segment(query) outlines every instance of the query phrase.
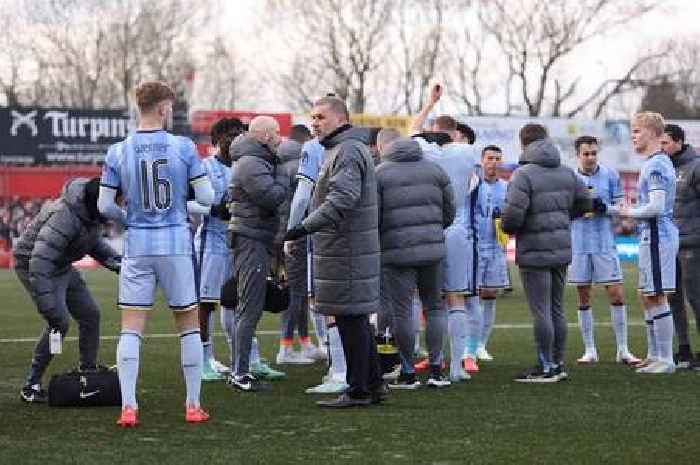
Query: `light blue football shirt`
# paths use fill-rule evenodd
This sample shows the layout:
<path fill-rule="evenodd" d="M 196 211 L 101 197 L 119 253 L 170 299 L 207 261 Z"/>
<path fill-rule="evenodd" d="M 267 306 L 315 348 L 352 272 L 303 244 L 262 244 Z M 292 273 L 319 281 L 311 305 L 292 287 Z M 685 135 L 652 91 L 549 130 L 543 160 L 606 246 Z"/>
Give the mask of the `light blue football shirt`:
<path fill-rule="evenodd" d="M 591 217 L 583 217 L 575 219 L 572 223 L 572 254 L 604 254 L 616 251 L 616 246 L 614 230 L 612 219 L 609 215 L 596 213 Z M 618 203 L 623 199 L 624 195 L 619 174 L 613 169 L 598 164 L 594 172 L 589 175 L 577 169 L 576 174 L 588 188 L 592 198 L 598 197 L 608 206 Z"/>
<path fill-rule="evenodd" d="M 467 225 L 470 232 L 475 226 L 471 209 L 471 197 L 469 191 L 469 186 L 473 176 L 476 172 L 478 159 L 473 146 L 461 143 L 454 143 L 448 144 L 439 149 L 436 144 L 427 143 L 420 137 L 414 139 L 419 141 L 425 158 L 436 163 L 441 166 L 449 177 L 453 188 L 456 207 L 456 214 L 453 225 Z"/>
<path fill-rule="evenodd" d="M 507 188 L 507 182 L 497 178 L 497 180 L 490 182 L 484 180 L 480 183 L 477 195 L 476 211 L 478 238 L 478 248 L 481 253 L 491 252 L 501 248 L 497 241 L 494 226 L 493 214 L 496 209 L 502 212 L 504 207 Z"/>
<path fill-rule="evenodd" d="M 228 223 L 217 217 L 207 215 L 203 215 L 202 221 L 196 233 L 195 240 L 199 247 L 203 245 L 205 253 L 209 253 L 229 256 L 230 250 L 226 242 Z M 221 162 L 216 156 L 212 156 L 203 160 L 202 162 L 215 194 L 213 205 L 218 205 L 223 200 L 228 198 L 228 188 L 232 175 L 232 168 Z"/>
<path fill-rule="evenodd" d="M 324 148 L 316 138 L 304 143 L 302 147 L 302 155 L 298 167 L 297 176 L 300 177 L 306 178 L 315 184 L 318 178 L 320 170 L 324 160 Z"/>
<path fill-rule="evenodd" d="M 206 179 L 206 173 L 192 141 L 186 138 L 172 135 L 163 130 L 138 131 L 123 141 L 111 146 L 105 159 L 101 181 L 103 185 L 121 190 L 126 204 L 126 230 L 124 246 L 124 257 L 176 255 L 191 255 L 193 251 L 192 238 L 186 205 L 189 185 L 199 179 Z"/>
<path fill-rule="evenodd" d="M 637 186 L 638 192 L 638 203 L 642 205 L 649 203 L 649 193 L 655 190 L 662 190 L 666 192 L 664 209 L 660 215 L 654 218 L 640 221 L 638 230 L 642 241 L 647 241 L 651 239 L 652 228 L 658 226 L 659 240 L 669 239 L 678 240 L 678 231 L 672 220 L 676 189 L 676 173 L 670 158 L 663 152 L 658 152 L 650 156 L 643 164 Z"/>

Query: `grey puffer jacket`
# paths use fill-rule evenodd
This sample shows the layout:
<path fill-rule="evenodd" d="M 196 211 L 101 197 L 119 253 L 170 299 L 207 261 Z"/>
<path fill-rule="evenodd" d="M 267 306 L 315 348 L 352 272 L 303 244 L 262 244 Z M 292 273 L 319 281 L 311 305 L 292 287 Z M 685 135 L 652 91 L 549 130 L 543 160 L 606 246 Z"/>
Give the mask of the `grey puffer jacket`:
<path fill-rule="evenodd" d="M 700 159 L 692 146 L 685 144 L 681 151 L 673 155 L 671 159 L 676 170 L 677 178 L 676 195 L 673 212 L 674 222 L 679 229 L 680 249 L 700 248 Z"/>
<path fill-rule="evenodd" d="M 378 189 L 379 225 L 382 255 L 382 265 L 403 266 L 422 266 L 439 262 L 445 255 L 445 241 L 443 229 L 451 225 L 456 213 L 453 190 L 448 176 L 442 168 L 435 163 L 424 159 L 420 146 L 414 139 L 398 139 L 391 144 L 387 153 L 382 156 L 382 162 L 376 169 Z"/>
<path fill-rule="evenodd" d="M 516 236 L 516 262 L 519 266 L 539 268 L 564 266 L 571 262 L 571 218 L 581 215 L 592 208 L 592 200 L 584 184 L 570 168 L 561 165 L 559 152 L 549 139 L 534 141 L 527 146 L 520 160 L 521 167 L 514 172 L 508 187 L 505 206 L 502 213 L 502 227 L 505 232 Z"/>
<path fill-rule="evenodd" d="M 88 254 L 112 271 L 118 271 L 120 264 L 120 258 L 116 251 L 103 240 L 101 224 L 90 215 L 85 203 L 85 186 L 88 180 L 84 178 L 78 178 L 68 182 L 64 187 L 60 198 L 45 204 L 20 237 L 14 249 L 14 256 L 16 260 L 16 267 L 28 271 L 33 296 L 42 314 L 51 314 L 55 308 L 52 278 L 70 270 L 73 263 Z"/>
<path fill-rule="evenodd" d="M 231 145 L 230 152 L 233 163 L 230 187 L 230 196 L 231 202 L 229 206 L 231 218 L 228 228 L 236 234 L 272 245 L 279 226 L 279 216 L 278 207 L 286 200 L 289 181 L 280 168 L 278 158 L 268 147 L 249 135 L 245 134 L 238 137 Z"/>
<path fill-rule="evenodd" d="M 278 231 L 275 240 L 275 244 L 282 244 L 284 241 L 284 236 L 286 232 L 289 218 L 291 203 L 293 197 L 296 189 L 297 181 L 296 177 L 300 160 L 302 155 L 302 144 L 293 140 L 287 140 L 281 143 L 277 151 L 277 155 L 281 163 L 279 169 L 285 178 L 287 189 L 287 195 L 284 201 L 278 209 L 280 218 Z"/>
<path fill-rule="evenodd" d="M 302 223 L 305 229 L 313 234 L 314 293 L 317 311 L 323 314 L 337 316 L 369 314 L 379 311 L 380 248 L 378 231 L 377 188 L 373 161 L 367 146 L 366 131 L 357 131 L 348 124 L 339 128 L 320 142 L 326 149 L 325 158 L 311 202 L 311 213 Z"/>

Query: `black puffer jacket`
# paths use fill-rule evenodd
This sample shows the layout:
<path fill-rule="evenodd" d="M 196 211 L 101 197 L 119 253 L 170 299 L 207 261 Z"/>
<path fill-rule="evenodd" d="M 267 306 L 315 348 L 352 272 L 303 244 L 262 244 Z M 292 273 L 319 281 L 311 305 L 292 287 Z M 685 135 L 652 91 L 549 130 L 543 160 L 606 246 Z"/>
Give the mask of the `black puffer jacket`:
<path fill-rule="evenodd" d="M 519 266 L 539 268 L 564 266 L 571 262 L 571 218 L 581 215 L 592 208 L 592 201 L 584 184 L 569 167 L 561 166 L 559 152 L 550 140 L 538 140 L 527 146 L 520 160 L 521 167 L 514 172 L 508 187 L 505 206 L 502 213 L 502 225 L 503 231 L 516 237 L 516 262 Z"/>
<path fill-rule="evenodd" d="M 50 314 L 55 308 L 52 278 L 70 270 L 73 262 L 78 261 L 86 255 L 90 255 L 109 269 L 116 271 L 119 267 L 120 259 L 116 251 L 103 240 L 100 222 L 88 212 L 85 201 L 85 189 L 88 179 L 78 178 L 68 182 L 64 187 L 61 197 L 55 201 L 47 202 L 22 234 L 14 248 L 14 255 L 17 267 L 28 271 L 33 295 L 41 314 Z"/>
<path fill-rule="evenodd" d="M 683 145 L 682 150 L 671 157 L 672 162 L 676 170 L 677 176 L 676 196 L 674 204 L 673 215 L 674 222 L 679 229 L 680 249 L 700 248 L 700 159 L 691 145 Z"/>
<path fill-rule="evenodd" d="M 325 149 L 325 161 L 321 169 L 312 200 L 311 213 L 302 223 L 305 229 L 313 234 L 314 292 L 317 312 L 328 315 L 355 315 L 375 313 L 379 310 L 380 249 L 378 232 L 377 187 L 373 162 L 367 144 L 366 131 L 357 131 L 349 124 L 336 130 L 321 142 Z"/>
<path fill-rule="evenodd" d="M 278 158 L 268 147 L 249 135 L 245 134 L 235 139 L 230 148 L 230 152 L 233 163 L 230 190 L 231 203 L 229 207 L 231 214 L 229 229 L 238 235 L 270 244 L 272 244 L 279 226 L 279 218 L 278 207 L 286 200 L 289 181 L 280 168 Z"/>
<path fill-rule="evenodd" d="M 445 241 L 443 229 L 452 224 L 455 216 L 455 208 L 454 195 L 449 178 L 442 168 L 433 162 L 424 159 L 420 146 L 414 139 L 398 139 L 392 143 L 376 170 L 379 199 L 379 225 L 382 255 L 382 265 L 403 266 L 422 266 L 438 262 L 445 256 Z"/>

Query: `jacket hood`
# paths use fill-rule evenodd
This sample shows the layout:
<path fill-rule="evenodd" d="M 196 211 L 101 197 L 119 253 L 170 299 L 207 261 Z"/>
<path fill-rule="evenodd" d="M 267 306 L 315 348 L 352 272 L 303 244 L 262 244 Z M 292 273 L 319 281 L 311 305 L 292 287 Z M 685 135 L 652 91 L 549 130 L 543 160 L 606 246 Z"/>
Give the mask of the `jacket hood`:
<path fill-rule="evenodd" d="M 246 133 L 236 138 L 232 143 L 229 150 L 233 162 L 238 161 L 243 156 L 253 156 L 261 158 L 273 164 L 276 158 L 276 157 L 269 147 Z"/>
<path fill-rule="evenodd" d="M 406 162 L 417 161 L 423 158 L 421 147 L 415 140 L 408 138 L 400 138 L 391 143 L 386 153 L 381 156 L 382 160 L 397 162 Z"/>
<path fill-rule="evenodd" d="M 76 178 L 67 182 L 62 189 L 61 196 L 64 201 L 70 208 L 74 212 L 83 220 L 92 221 L 85 202 L 85 189 L 90 179 L 84 178 Z"/>
<path fill-rule="evenodd" d="M 302 144 L 294 140 L 289 139 L 282 142 L 278 148 L 277 155 L 281 162 L 286 162 L 299 159 L 301 158 Z"/>
<path fill-rule="evenodd" d="M 538 140 L 531 143 L 526 147 L 520 158 L 519 162 L 521 165 L 530 163 L 539 165 L 544 167 L 553 168 L 560 166 L 561 163 L 559 151 L 548 137 L 548 139 Z"/>
<path fill-rule="evenodd" d="M 670 157 L 674 167 L 680 166 L 696 158 L 697 155 L 692 145 L 684 144 L 681 150 Z"/>
<path fill-rule="evenodd" d="M 349 124 L 347 124 L 339 127 L 322 140 L 319 142 L 327 149 L 332 148 L 339 144 L 348 140 L 355 140 L 369 146 L 370 136 L 369 128 L 356 128 Z"/>

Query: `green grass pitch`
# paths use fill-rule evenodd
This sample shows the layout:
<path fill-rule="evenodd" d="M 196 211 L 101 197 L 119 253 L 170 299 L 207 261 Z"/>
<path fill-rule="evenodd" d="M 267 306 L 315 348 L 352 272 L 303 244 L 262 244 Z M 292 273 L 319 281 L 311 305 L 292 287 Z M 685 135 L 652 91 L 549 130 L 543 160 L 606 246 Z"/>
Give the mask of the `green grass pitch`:
<path fill-rule="evenodd" d="M 700 372 L 680 372 L 671 376 L 644 377 L 614 363 L 614 340 L 602 291 L 595 293 L 596 337 L 602 362 L 592 367 L 576 367 L 575 360 L 583 350 L 578 329 L 570 326 L 567 353 L 570 381 L 549 385 L 518 385 L 511 378 L 534 361 L 533 337 L 527 308 L 517 279 L 515 291 L 497 302 L 497 325 L 489 347 L 496 361 L 482 364 L 482 371 L 469 382 L 440 391 L 426 390 L 393 393 L 383 406 L 351 411 L 322 411 L 313 404 L 314 398 L 303 393 L 304 388 L 319 382 L 325 366 L 284 368 L 289 379 L 275 383 L 271 393 L 247 394 L 231 391 L 223 382 L 203 385 L 203 403 L 213 416 L 209 424 L 189 425 L 183 421 L 184 388 L 179 363 L 179 343 L 176 337 L 146 337 L 143 344 L 139 388 L 141 427 L 123 432 L 114 425 L 119 408 L 59 409 L 20 403 L 18 393 L 30 360 L 34 338 L 43 324 L 12 271 L 0 270 L 0 465 L 113 464 L 344 464 L 592 464 L 686 464 L 695 463 L 700 452 Z M 101 360 L 114 363 L 119 314 L 115 307 L 117 284 L 116 276 L 106 271 L 89 271 L 84 274 L 102 310 Z M 626 266 L 626 293 L 630 318 L 630 344 L 634 353 L 641 357 L 647 352 L 640 308 L 634 289 L 636 273 Z M 273 361 L 277 348 L 277 317 L 267 314 L 260 326 L 263 355 Z M 174 324 L 161 303 L 148 324 L 147 334 L 174 333 Z M 75 363 L 77 343 L 72 339 L 50 367 L 49 374 L 69 369 Z M 574 291 L 567 287 L 566 306 L 570 324 L 576 322 Z M 221 360 L 227 356 L 222 336 L 215 337 L 216 352 Z M 73 323 L 70 336 L 77 334 Z"/>

